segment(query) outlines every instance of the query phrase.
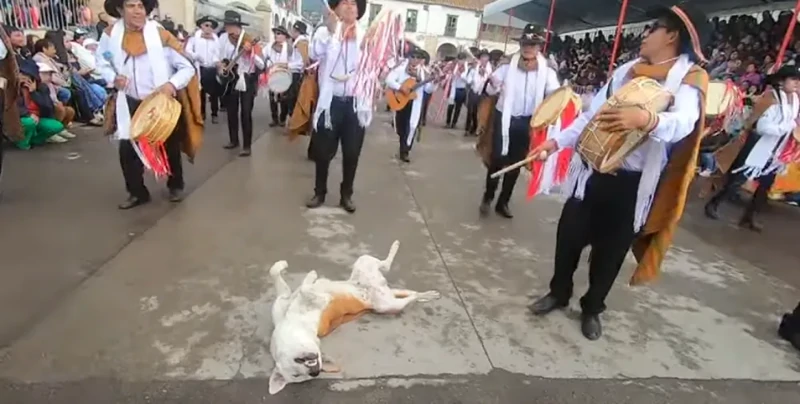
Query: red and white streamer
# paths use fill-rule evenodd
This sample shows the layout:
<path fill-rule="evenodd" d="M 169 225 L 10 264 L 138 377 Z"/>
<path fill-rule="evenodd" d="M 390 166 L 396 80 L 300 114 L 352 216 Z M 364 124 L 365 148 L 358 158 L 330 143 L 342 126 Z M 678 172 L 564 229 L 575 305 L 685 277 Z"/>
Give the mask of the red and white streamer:
<path fill-rule="evenodd" d="M 562 185 L 566 179 L 573 152 L 573 148 L 565 148 L 552 155 L 544 161 L 535 161 L 531 163 L 531 175 L 527 195 L 528 201 L 540 194 L 548 194 L 552 188 Z M 570 100 L 555 123 L 546 128 L 538 129 L 531 129 L 531 136 L 530 149 L 532 150 L 548 140 L 553 138 L 571 125 L 581 112 L 574 101 Z"/>

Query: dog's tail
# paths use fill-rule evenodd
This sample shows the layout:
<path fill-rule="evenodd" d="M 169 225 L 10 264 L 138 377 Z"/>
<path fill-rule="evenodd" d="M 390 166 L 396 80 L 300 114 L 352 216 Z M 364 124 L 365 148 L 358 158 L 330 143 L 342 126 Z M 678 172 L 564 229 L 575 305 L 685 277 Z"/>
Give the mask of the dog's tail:
<path fill-rule="evenodd" d="M 288 268 L 288 264 L 285 260 L 283 261 L 279 261 L 273 264 L 269 271 L 272 278 L 276 286 L 277 294 L 279 296 L 286 296 L 291 295 L 292 291 L 288 284 L 284 279 L 282 275 L 284 271 Z"/>
<path fill-rule="evenodd" d="M 399 249 L 399 241 L 395 240 L 391 245 L 390 250 L 386 259 L 381 262 L 381 271 L 385 273 L 390 271 L 394 259 Z"/>

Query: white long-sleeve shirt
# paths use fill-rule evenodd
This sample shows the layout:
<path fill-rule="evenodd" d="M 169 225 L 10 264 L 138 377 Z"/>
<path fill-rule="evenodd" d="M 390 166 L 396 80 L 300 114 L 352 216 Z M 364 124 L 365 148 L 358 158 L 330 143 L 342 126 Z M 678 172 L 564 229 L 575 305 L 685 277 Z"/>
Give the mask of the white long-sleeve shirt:
<path fill-rule="evenodd" d="M 459 89 L 466 88 L 467 84 L 468 84 L 467 79 L 467 74 L 469 69 L 465 62 L 456 62 L 461 64 L 460 68 L 464 70 L 462 70 L 459 75 L 453 78 L 452 84 L 454 88 Z M 456 70 L 460 67 L 456 65 Z"/>
<path fill-rule="evenodd" d="M 238 74 L 255 73 L 256 69 L 265 69 L 265 61 L 262 54 L 252 51 L 244 54 L 237 62 L 238 64 Z M 232 60 L 239 51 L 234 43 L 231 43 L 227 33 L 222 33 L 219 38 L 220 49 L 219 54 L 220 59 L 227 59 Z"/>
<path fill-rule="evenodd" d="M 700 95 L 698 89 L 686 84 L 681 84 L 674 96 L 673 102 L 667 111 L 658 114 L 659 121 L 656 127 L 649 135 L 654 140 L 671 144 L 675 144 L 693 132 L 696 123 L 700 116 Z M 586 126 L 605 103 L 609 82 L 594 97 L 588 110 L 584 112 L 565 130 L 560 132 L 554 139 L 560 148 L 574 147 Z M 646 151 L 641 147 L 636 149 L 627 156 L 623 162 L 622 169 L 629 171 L 635 171 L 639 172 L 643 170 Z M 626 83 L 616 83 L 616 80 L 612 80 L 613 90 L 617 90 Z"/>
<path fill-rule="evenodd" d="M 477 94 L 481 94 L 483 92 L 486 82 L 492 74 L 492 70 L 491 65 L 487 64 L 484 68 L 484 73 L 482 76 L 480 73 L 480 67 L 478 66 L 469 69 L 466 75 L 466 80 L 472 91 Z"/>
<path fill-rule="evenodd" d="M 393 69 L 386 77 L 385 80 L 386 86 L 394 90 L 399 90 L 404 82 L 411 77 L 408 73 L 405 64 L 401 64 Z M 430 94 L 434 92 L 436 88 L 436 83 L 430 82 L 416 89 L 418 96 L 415 101 L 420 99 L 423 94 L 423 91 Z"/>
<path fill-rule="evenodd" d="M 505 97 L 509 96 L 513 97 L 511 116 L 531 116 L 536 105 L 535 106 L 536 85 L 545 85 L 544 96 L 546 97 L 559 88 L 560 86 L 557 75 L 554 70 L 546 66 L 540 66 L 536 70 L 527 72 L 519 72 L 520 82 L 516 83 L 510 88 L 503 88 L 497 89 L 490 83 L 487 87 L 487 94 L 494 95 L 500 93 L 496 106 L 498 111 L 503 112 Z M 504 83 L 509 70 L 509 65 L 507 64 L 500 67 L 491 74 L 491 80 L 497 83 Z M 539 68 L 546 68 L 547 71 L 545 83 L 537 83 L 537 77 Z"/>
<path fill-rule="evenodd" d="M 289 44 L 285 42 L 281 43 L 282 47 L 286 48 L 286 52 L 277 51 L 272 47 L 276 44 L 273 42 L 264 50 L 265 58 L 270 66 L 277 64 L 288 64 L 291 59 L 288 54 L 288 50 Z"/>
<path fill-rule="evenodd" d="M 120 73 L 128 78 L 128 84 L 124 91 L 127 95 L 135 99 L 142 100 L 157 89 L 148 54 L 145 53 L 136 57 L 126 55 L 124 66 L 116 66 Z M 178 90 L 184 89 L 195 75 L 195 68 L 189 60 L 170 47 L 165 45 L 163 49 L 167 61 L 170 77 L 168 81 Z M 103 78 L 108 83 L 113 84 L 116 74 L 109 64 L 97 65 Z M 109 50 L 110 37 L 105 32 L 101 38 L 97 53 L 101 55 Z"/>
<path fill-rule="evenodd" d="M 794 130 L 797 126 L 797 121 L 794 119 L 787 119 L 783 116 L 782 109 L 782 105 L 779 101 L 778 103 L 771 105 L 759 118 L 756 124 L 755 130 L 757 134 L 764 136 L 769 136 L 780 137 Z M 781 94 L 785 97 L 785 93 Z"/>
<path fill-rule="evenodd" d="M 217 63 L 221 61 L 220 52 L 221 47 L 219 42 L 219 38 L 214 34 L 211 39 L 200 36 L 194 35 L 189 38 L 187 46 L 187 51 L 197 63 L 199 67 L 204 67 L 206 68 L 215 67 Z"/>
<path fill-rule="evenodd" d="M 332 38 L 327 28 L 323 26 L 318 29 L 313 38 L 311 48 L 316 59 L 321 61 L 319 73 L 326 71 L 322 69 L 322 64 L 333 64 L 333 69 L 331 73 L 332 91 L 333 96 L 353 96 L 355 85 L 355 75 L 358 65 L 360 54 L 360 50 L 356 40 L 350 40 L 342 44 L 338 57 L 337 59 L 327 60 L 327 49 Z M 327 78 L 319 78 L 322 80 Z"/>

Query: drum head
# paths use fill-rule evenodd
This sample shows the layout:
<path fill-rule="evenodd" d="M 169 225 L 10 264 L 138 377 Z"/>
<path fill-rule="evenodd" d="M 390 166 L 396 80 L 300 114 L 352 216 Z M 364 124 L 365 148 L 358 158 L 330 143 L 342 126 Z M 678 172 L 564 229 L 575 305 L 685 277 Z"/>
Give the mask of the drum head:
<path fill-rule="evenodd" d="M 284 69 L 277 69 L 269 72 L 268 85 L 271 92 L 277 93 L 281 93 L 285 92 L 290 88 L 292 81 L 292 77 L 290 73 Z"/>
<path fill-rule="evenodd" d="M 559 117 L 569 101 L 573 98 L 574 93 L 569 86 L 563 86 L 544 99 L 540 105 L 536 109 L 531 119 L 530 124 L 531 128 L 538 129 L 545 127 L 554 123 Z"/>
<path fill-rule="evenodd" d="M 182 108 L 179 102 L 173 98 L 160 92 L 156 92 L 145 98 L 135 112 L 131 120 L 131 139 L 134 140 L 142 136 L 146 136 L 152 141 L 162 141 L 169 137 L 177 124 Z"/>
<path fill-rule="evenodd" d="M 711 81 L 708 85 L 706 100 L 705 110 L 707 117 L 715 117 L 725 112 L 733 102 L 736 89 L 730 88 L 726 82 L 718 81 Z"/>

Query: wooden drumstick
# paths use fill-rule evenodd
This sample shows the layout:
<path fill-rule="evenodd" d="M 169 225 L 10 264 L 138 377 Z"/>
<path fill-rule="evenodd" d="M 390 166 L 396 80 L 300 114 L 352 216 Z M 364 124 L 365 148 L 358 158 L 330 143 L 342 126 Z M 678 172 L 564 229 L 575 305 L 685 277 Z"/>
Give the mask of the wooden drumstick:
<path fill-rule="evenodd" d="M 537 160 L 543 161 L 547 159 L 548 155 L 547 151 L 542 150 L 538 156 L 529 156 L 525 159 L 501 169 L 494 173 L 490 175 L 492 179 L 500 177 L 506 173 L 514 170 L 532 162 L 532 161 Z"/>

